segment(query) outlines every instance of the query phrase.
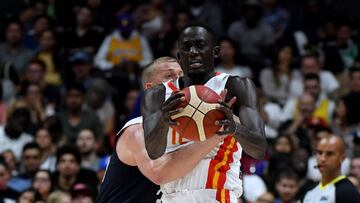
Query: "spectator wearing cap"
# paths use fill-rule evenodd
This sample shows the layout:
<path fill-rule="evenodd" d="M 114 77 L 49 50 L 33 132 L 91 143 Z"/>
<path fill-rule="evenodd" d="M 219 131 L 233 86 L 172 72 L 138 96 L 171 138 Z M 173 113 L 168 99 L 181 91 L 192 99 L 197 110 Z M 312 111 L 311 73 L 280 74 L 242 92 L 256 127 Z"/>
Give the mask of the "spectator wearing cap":
<path fill-rule="evenodd" d="M 83 129 L 90 129 L 95 133 L 97 137 L 102 138 L 103 136 L 103 127 L 96 114 L 90 111 L 83 109 L 84 97 L 85 89 L 81 84 L 75 83 L 77 84 L 72 84 L 68 86 L 65 95 L 65 107 L 67 108 L 60 112 L 58 115 L 61 121 L 65 137 L 66 136 L 69 143 L 75 143 L 78 133 Z"/>
<path fill-rule="evenodd" d="M 95 203 L 94 193 L 91 188 L 90 188 L 86 185 L 82 183 L 78 183 L 73 186 L 70 193 L 71 193 L 72 199 L 72 203 Z"/>
<path fill-rule="evenodd" d="M 105 39 L 102 43 L 95 57 L 94 63 L 99 69 L 104 70 L 109 70 L 117 66 L 121 66 L 123 62 L 129 61 L 133 61 L 138 63 L 142 66 L 149 64 L 153 59 L 153 55 L 148 43 L 144 36 L 143 36 L 136 30 L 134 30 L 131 15 L 128 13 L 121 13 L 116 16 L 117 28 L 109 35 Z"/>
<path fill-rule="evenodd" d="M 87 89 L 91 87 L 94 79 L 91 75 L 92 69 L 92 57 L 87 52 L 83 51 L 78 51 L 74 53 L 70 56 L 69 60 L 71 67 L 71 74 L 73 75 L 74 79 L 76 82 L 81 84 Z M 72 81 L 67 81 L 64 83 L 68 83 Z"/>
<path fill-rule="evenodd" d="M 89 7 L 83 6 L 78 9 L 76 15 L 75 23 L 75 27 L 70 27 L 65 33 L 63 42 L 65 47 L 70 54 L 72 54 L 75 52 L 82 51 L 87 53 L 91 55 L 95 54 L 103 39 L 103 33 L 104 31 L 102 27 L 96 26 L 93 23 L 93 15 L 92 11 Z"/>
<path fill-rule="evenodd" d="M 320 79 L 319 75 L 315 74 L 308 74 L 304 76 L 304 83 L 303 87 L 306 92 L 310 93 L 315 100 L 315 108 L 312 114 L 312 116 L 320 119 L 324 121 L 328 126 L 331 122 L 332 117 L 335 109 L 335 105 L 333 101 L 329 99 L 323 94 L 321 92 L 321 86 Z M 299 114 L 297 106 L 299 106 L 299 99 L 290 98 L 286 103 L 282 115 L 282 120 L 286 120 L 295 118 L 300 116 L 297 114 Z"/>
<path fill-rule="evenodd" d="M 33 54 L 32 51 L 22 45 L 23 30 L 22 25 L 20 22 L 16 21 L 11 21 L 13 22 L 8 23 L 5 32 L 5 42 L 0 45 L 0 61 L 13 64 L 18 74 L 21 75 L 23 74 L 29 61 L 33 58 Z"/>
<path fill-rule="evenodd" d="M 70 192 L 73 186 L 78 183 L 83 183 L 88 185 L 94 187 L 94 194 L 96 194 L 96 188 L 99 182 L 96 173 L 90 170 L 81 168 L 80 166 L 81 162 L 81 155 L 77 148 L 69 145 L 66 145 L 58 149 L 57 156 L 57 171 L 53 174 L 54 186 L 54 190 L 60 190 L 66 192 Z"/>

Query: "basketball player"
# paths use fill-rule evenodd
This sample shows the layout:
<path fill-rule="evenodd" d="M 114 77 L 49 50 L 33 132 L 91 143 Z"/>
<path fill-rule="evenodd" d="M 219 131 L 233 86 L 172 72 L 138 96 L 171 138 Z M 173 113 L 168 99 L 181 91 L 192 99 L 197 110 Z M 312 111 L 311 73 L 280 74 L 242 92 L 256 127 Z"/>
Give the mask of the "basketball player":
<path fill-rule="evenodd" d="M 177 124 L 170 117 L 182 111 L 181 107 L 171 111 L 174 105 L 181 103 L 184 99 L 184 95 L 176 90 L 193 85 L 206 85 L 218 93 L 227 88 L 226 102 L 231 98 L 236 97 L 234 108 L 235 115 L 239 117 L 241 121 L 235 121 L 233 111 L 223 102 L 217 108 L 225 113 L 226 119 L 215 123 L 223 126 L 223 131 L 218 134 L 230 134 L 234 136 L 228 136 L 220 143 L 189 173 L 180 179 L 161 185 L 163 202 L 235 202 L 242 193 L 242 182 L 239 178 L 242 147 L 246 153 L 255 158 L 262 159 L 266 149 L 266 143 L 263 122 L 260 116 L 254 85 L 250 79 L 224 74 L 219 74 L 214 71 L 214 60 L 219 54 L 219 47 L 215 46 L 214 37 L 210 29 L 201 25 L 191 25 L 184 28 L 180 34 L 178 41 L 179 52 L 177 58 L 185 75 L 174 82 L 167 82 L 150 90 L 145 92 L 142 104 L 143 125 L 145 136 L 145 145 L 150 157 L 154 159 L 192 143 L 180 136 L 170 127 Z"/>
<path fill-rule="evenodd" d="M 311 190 L 307 192 L 304 198 L 304 203 L 341 203 L 360 202 L 360 195 L 352 184 L 345 176 L 341 175 L 341 164 L 345 157 L 345 143 L 339 136 L 332 135 L 322 138 L 318 143 L 316 149 L 316 157 L 318 165 L 317 166 L 321 174 L 321 178 L 320 182 L 316 187 Z"/>
<path fill-rule="evenodd" d="M 105 203 L 132 202 L 136 203 L 141 202 L 155 202 L 158 197 L 156 195 L 159 189 L 158 184 L 162 184 L 179 178 L 185 175 L 215 146 L 225 138 L 225 136 L 216 136 L 204 142 L 199 142 L 172 153 L 167 154 L 155 160 L 151 160 L 146 152 L 142 124 L 142 118 L 138 117 L 126 123 L 122 130 L 117 134 L 116 143 L 116 149 L 110 158 L 110 162 L 107 168 L 104 180 L 101 186 L 100 193 L 97 200 L 98 203 Z M 155 86 L 171 79 L 175 79 L 183 73 L 176 59 L 168 57 L 161 57 L 146 67 L 143 73 L 143 84 L 145 89 Z"/>

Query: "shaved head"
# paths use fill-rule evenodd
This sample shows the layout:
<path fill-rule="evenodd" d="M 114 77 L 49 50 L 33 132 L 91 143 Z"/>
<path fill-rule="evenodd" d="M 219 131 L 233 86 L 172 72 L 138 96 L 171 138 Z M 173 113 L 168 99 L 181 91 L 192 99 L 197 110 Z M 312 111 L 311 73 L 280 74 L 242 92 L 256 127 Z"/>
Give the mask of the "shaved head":
<path fill-rule="evenodd" d="M 330 136 L 326 136 L 322 138 L 321 138 L 318 144 L 318 145 L 322 144 L 323 145 L 330 146 L 334 146 L 337 150 L 339 152 L 343 154 L 345 153 L 345 143 L 343 139 L 339 136 L 332 134 L 328 135 Z"/>

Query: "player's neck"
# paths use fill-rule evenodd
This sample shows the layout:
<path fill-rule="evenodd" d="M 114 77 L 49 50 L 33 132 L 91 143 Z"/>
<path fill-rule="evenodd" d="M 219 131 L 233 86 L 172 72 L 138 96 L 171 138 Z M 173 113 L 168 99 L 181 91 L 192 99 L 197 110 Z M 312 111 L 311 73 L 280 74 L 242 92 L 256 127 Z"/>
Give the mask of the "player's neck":
<path fill-rule="evenodd" d="M 204 74 L 200 74 L 196 75 L 186 76 L 182 77 L 182 80 L 180 80 L 180 87 L 185 87 L 193 85 L 203 85 L 209 80 L 216 75 L 214 71 L 213 72 Z"/>
<path fill-rule="evenodd" d="M 341 175 L 341 170 L 339 169 L 335 171 L 331 173 L 332 172 L 330 172 L 326 174 L 322 174 L 321 183 L 324 186 L 332 181 Z"/>

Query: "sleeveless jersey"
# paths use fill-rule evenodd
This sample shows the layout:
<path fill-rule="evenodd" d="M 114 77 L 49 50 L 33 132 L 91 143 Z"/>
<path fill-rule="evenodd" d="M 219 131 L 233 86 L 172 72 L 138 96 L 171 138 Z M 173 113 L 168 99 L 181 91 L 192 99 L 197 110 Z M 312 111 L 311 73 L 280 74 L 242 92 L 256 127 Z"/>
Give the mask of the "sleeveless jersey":
<path fill-rule="evenodd" d="M 240 178 L 240 162 L 242 150 L 240 145 L 233 136 L 228 136 L 220 143 L 205 157 L 198 164 L 191 172 L 182 178 L 165 184 L 161 186 L 161 189 L 164 194 L 169 194 L 184 191 L 211 189 L 216 191 L 216 199 L 220 202 L 229 202 L 229 192 L 235 193 L 236 197 L 240 197 L 242 193 L 242 182 Z M 168 153 L 193 143 L 182 137 L 171 128 L 170 127 L 168 132 L 166 153 Z M 212 78 L 204 85 L 210 88 L 219 94 L 223 90 L 230 75 L 221 73 L 222 74 L 218 74 Z M 166 89 L 165 100 L 168 99 L 175 90 L 179 89 L 179 80 L 174 81 L 169 81 L 163 84 Z"/>
<path fill-rule="evenodd" d="M 151 203 L 155 202 L 159 197 L 156 195 L 160 187 L 152 182 L 141 173 L 137 166 L 131 166 L 124 163 L 119 159 L 117 155 L 116 150 L 114 150 L 109 163 L 107 167 L 103 182 L 102 182 L 99 195 L 96 202 L 99 203 L 114 203 L 125 202 L 130 203 L 147 202 Z M 127 122 L 117 135 L 117 139 L 121 136 L 121 132 L 126 128 L 132 125 L 142 123 L 142 117 L 137 117 Z"/>

